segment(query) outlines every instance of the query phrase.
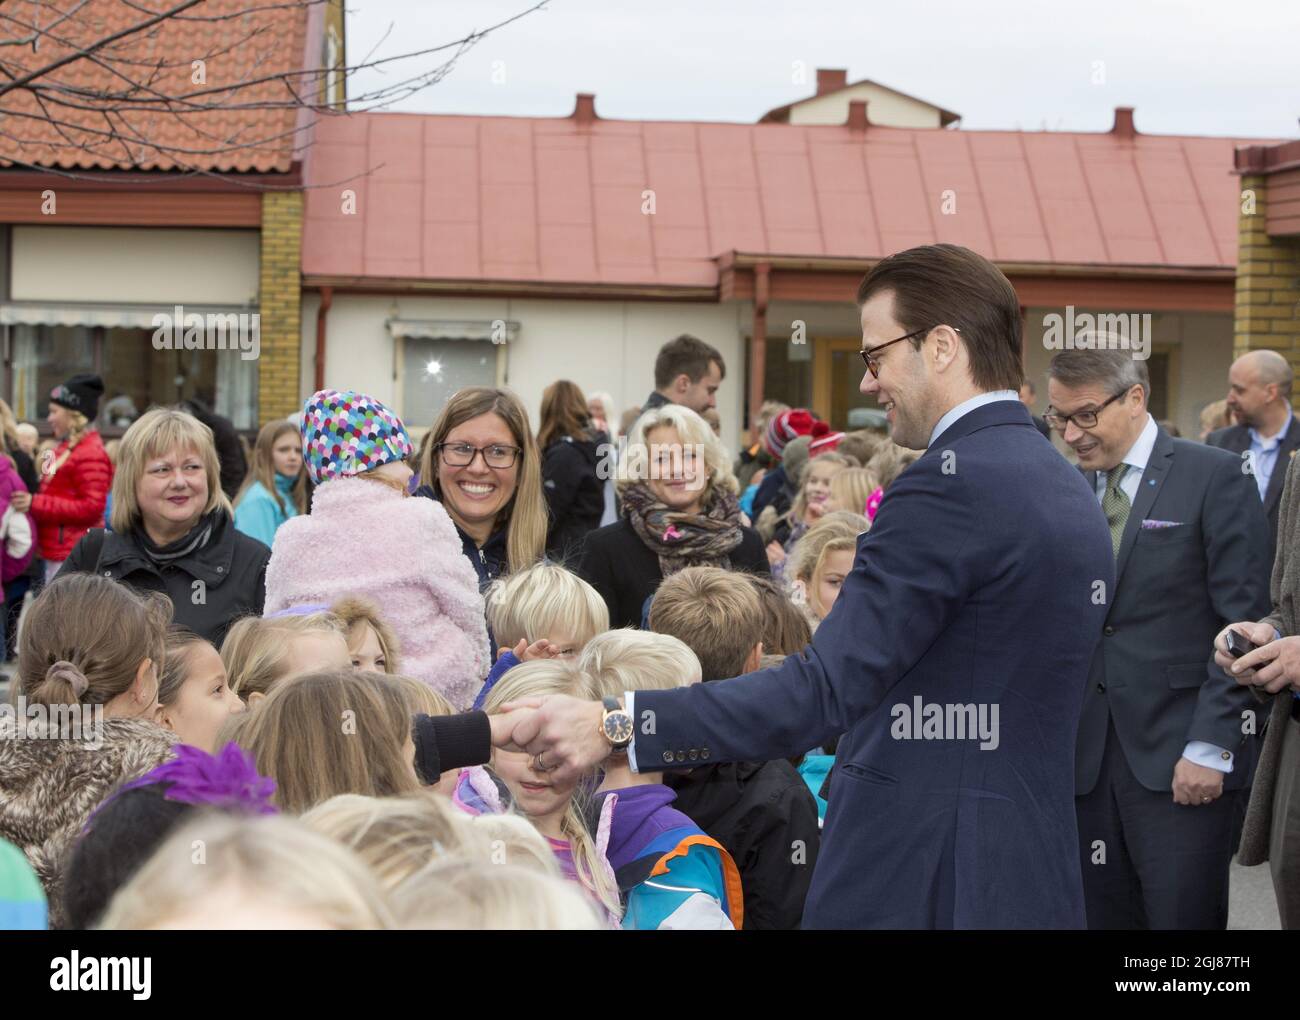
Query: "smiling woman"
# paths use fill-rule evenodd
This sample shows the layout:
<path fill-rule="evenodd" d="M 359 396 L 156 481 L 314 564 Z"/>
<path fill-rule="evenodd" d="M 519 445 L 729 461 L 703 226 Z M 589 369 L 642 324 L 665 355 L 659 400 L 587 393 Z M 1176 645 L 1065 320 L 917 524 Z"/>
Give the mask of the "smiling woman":
<path fill-rule="evenodd" d="M 92 530 L 72 549 L 62 572 L 93 572 L 119 581 L 139 591 L 158 591 L 167 594 L 173 603 L 175 622 L 218 645 L 232 621 L 248 613 L 260 614 L 265 598 L 265 572 L 270 553 L 265 545 L 235 530 L 230 504 L 219 484 L 220 466 L 211 430 L 185 411 L 158 407 L 138 419 L 122 437 L 118 468 L 113 484 L 112 531 Z"/>

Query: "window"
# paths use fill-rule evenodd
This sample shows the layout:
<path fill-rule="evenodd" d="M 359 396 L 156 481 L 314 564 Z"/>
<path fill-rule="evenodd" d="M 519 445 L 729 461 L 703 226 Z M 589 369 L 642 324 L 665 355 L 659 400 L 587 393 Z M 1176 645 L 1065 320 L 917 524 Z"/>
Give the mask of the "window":
<path fill-rule="evenodd" d="M 117 434 L 152 406 L 173 404 L 197 396 L 242 430 L 257 426 L 257 361 L 242 359 L 238 350 L 155 350 L 150 329 L 116 327 L 19 324 L 12 326 L 11 404 L 18 420 L 42 424 L 48 411 L 48 394 L 58 384 L 76 373 L 95 372 L 103 378 L 105 390 L 96 424 L 109 434 Z"/>
<path fill-rule="evenodd" d="M 409 336 L 402 341 L 402 417 L 407 424 L 419 427 L 430 427 L 450 396 L 460 389 L 469 386 L 495 386 L 497 381 L 497 366 L 499 346 L 487 341 L 413 338 Z"/>

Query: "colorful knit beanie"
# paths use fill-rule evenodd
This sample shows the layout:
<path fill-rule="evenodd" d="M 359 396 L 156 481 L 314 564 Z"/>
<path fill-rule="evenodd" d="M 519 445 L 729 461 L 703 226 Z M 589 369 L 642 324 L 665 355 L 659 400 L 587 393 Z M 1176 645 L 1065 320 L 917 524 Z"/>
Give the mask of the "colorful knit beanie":
<path fill-rule="evenodd" d="M 774 458 L 780 459 L 787 444 L 796 437 L 810 434 L 816 420 L 808 410 L 800 408 L 793 408 L 773 417 L 769 423 L 764 435 L 764 445 Z"/>
<path fill-rule="evenodd" d="M 403 460 L 412 453 L 412 445 L 401 419 L 380 402 L 366 395 L 348 391 L 322 390 L 313 395 L 305 405 L 301 429 L 304 461 L 314 484 L 368 472 L 384 464 Z"/>

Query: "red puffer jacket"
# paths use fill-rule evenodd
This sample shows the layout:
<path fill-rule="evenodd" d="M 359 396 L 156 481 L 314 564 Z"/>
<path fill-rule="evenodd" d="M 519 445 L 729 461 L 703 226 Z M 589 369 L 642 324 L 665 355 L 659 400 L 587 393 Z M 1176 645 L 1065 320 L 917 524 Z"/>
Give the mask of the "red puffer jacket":
<path fill-rule="evenodd" d="M 113 474 L 113 468 L 97 431 L 88 431 L 72 450 L 66 461 L 52 473 L 47 473 L 43 465 L 39 492 L 33 496 L 31 511 L 36 523 L 39 554 L 43 559 L 60 562 L 66 559 L 77 542 L 93 527 L 104 528 L 104 513 Z M 53 451 L 49 465 L 57 464 L 68 446 L 66 440 Z"/>

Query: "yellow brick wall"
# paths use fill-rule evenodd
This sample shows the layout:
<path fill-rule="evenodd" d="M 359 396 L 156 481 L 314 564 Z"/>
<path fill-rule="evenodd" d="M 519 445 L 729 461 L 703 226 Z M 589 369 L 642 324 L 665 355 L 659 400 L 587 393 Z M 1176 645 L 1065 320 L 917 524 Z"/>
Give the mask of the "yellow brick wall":
<path fill-rule="evenodd" d="M 1239 241 L 1235 299 L 1234 336 L 1234 358 L 1251 350 L 1267 348 L 1277 350 L 1287 358 L 1300 376 L 1300 239 L 1269 237 L 1265 228 L 1268 177 L 1248 174 L 1241 179 L 1242 203 L 1239 215 Z M 1254 212 L 1247 212 L 1247 191 L 1254 195 Z M 1293 404 L 1300 409 L 1300 386 L 1293 390 Z"/>
<path fill-rule="evenodd" d="M 261 317 L 261 352 L 259 362 L 259 421 L 262 425 L 273 419 L 284 417 L 301 409 L 302 399 L 299 389 L 301 337 L 301 304 L 300 259 L 303 205 L 302 192 L 264 192 L 262 199 L 259 306 Z"/>

